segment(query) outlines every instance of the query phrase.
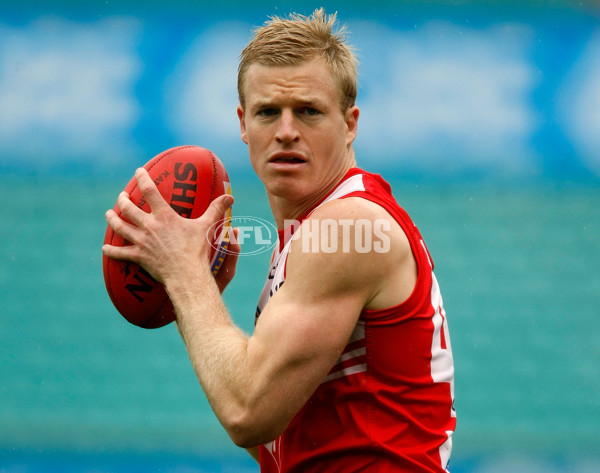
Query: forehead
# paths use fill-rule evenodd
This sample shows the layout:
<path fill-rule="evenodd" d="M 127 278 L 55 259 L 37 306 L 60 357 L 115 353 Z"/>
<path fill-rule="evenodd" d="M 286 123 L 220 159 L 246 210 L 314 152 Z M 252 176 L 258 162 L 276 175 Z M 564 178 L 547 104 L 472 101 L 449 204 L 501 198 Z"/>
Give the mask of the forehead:
<path fill-rule="evenodd" d="M 315 59 L 298 65 L 286 66 L 269 66 L 256 63 L 251 65 L 248 69 L 244 86 L 247 106 L 251 106 L 261 102 L 285 101 L 318 102 L 324 102 L 339 103 L 341 95 L 338 85 L 335 81 L 330 67 L 321 59 Z"/>

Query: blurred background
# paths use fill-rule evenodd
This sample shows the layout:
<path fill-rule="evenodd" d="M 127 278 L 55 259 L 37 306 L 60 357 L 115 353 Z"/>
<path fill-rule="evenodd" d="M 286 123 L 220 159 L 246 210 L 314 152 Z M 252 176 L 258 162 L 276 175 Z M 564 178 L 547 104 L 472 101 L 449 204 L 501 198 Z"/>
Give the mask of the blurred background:
<path fill-rule="evenodd" d="M 237 59 L 252 30 L 272 15 L 309 14 L 319 5 L 338 12 L 360 61 L 358 162 L 361 167 L 383 174 L 392 184 L 397 199 L 412 215 L 433 254 L 448 316 L 455 359 L 458 422 L 450 468 L 454 473 L 559 472 L 589 473 L 600 471 L 600 155 L 600 4 L 590 1 L 441 1 L 236 1 L 222 2 L 105 0 L 72 2 L 67 0 L 5 1 L 0 4 L 0 380 L 0 472 L 258 472 L 253 460 L 231 443 L 208 406 L 174 326 L 148 331 L 127 324 L 113 308 L 103 286 L 100 248 L 106 227 L 104 215 L 137 167 L 166 148 L 193 143 L 213 150 L 228 167 L 236 200 L 233 213 L 271 219 L 263 190 L 250 168 L 235 112 Z M 238 325 L 251 333 L 255 304 L 267 270 L 268 254 L 241 258 L 237 277 L 226 293 L 226 301 Z"/>

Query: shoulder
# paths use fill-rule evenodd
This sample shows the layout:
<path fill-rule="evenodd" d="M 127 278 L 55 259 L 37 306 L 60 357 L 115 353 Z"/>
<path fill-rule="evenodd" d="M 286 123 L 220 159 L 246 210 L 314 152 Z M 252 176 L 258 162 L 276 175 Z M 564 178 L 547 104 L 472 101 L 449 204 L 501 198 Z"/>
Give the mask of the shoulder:
<path fill-rule="evenodd" d="M 315 210 L 308 218 L 311 228 L 322 228 L 326 231 L 332 229 L 330 234 L 324 233 L 321 237 L 329 236 L 341 239 L 341 243 L 354 243 L 350 247 L 343 245 L 335 252 L 367 254 L 372 257 L 378 254 L 392 257 L 396 254 L 410 250 L 410 245 L 406 236 L 400 225 L 384 207 L 372 201 L 359 197 L 348 197 L 327 202 Z"/>
<path fill-rule="evenodd" d="M 398 222 L 380 205 L 359 197 L 349 197 L 328 202 L 317 208 L 303 223 L 295 235 L 288 260 L 287 277 L 299 276 L 313 282 L 313 287 L 332 292 L 347 291 L 362 295 L 364 308 L 378 308 L 402 302 L 412 292 L 412 287 L 400 292 L 396 288 L 399 282 L 404 286 L 410 286 L 414 270 L 414 260 L 408 239 Z"/>

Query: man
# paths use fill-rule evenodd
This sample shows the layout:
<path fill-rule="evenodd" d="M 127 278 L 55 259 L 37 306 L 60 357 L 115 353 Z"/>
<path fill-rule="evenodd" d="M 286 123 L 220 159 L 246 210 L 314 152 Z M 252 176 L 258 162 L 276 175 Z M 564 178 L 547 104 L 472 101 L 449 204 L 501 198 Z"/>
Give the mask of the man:
<path fill-rule="evenodd" d="M 125 248 L 103 246 L 106 256 L 137 262 L 165 285 L 176 311 L 178 326 L 201 385 L 217 417 L 237 445 L 245 447 L 259 460 L 262 472 L 446 472 L 455 420 L 453 405 L 453 362 L 445 315 L 430 256 L 416 227 L 395 201 L 385 180 L 357 168 L 352 144 L 356 136 L 359 111 L 356 105 L 356 62 L 340 31 L 334 32 L 335 18 L 319 9 L 309 17 L 293 15 L 288 19 L 275 18 L 259 29 L 242 54 L 238 78 L 241 137 L 248 146 L 251 164 L 264 185 L 280 235 L 265 288 L 260 298 L 254 333 L 249 337 L 234 325 L 219 293 L 233 277 L 235 258 L 226 261 L 215 282 L 207 265 L 210 247 L 204 235 L 233 202 L 232 196 L 221 196 L 197 221 L 180 218 L 161 197 L 145 170 L 135 172 L 140 187 L 152 209 L 151 215 L 142 212 L 122 193 L 117 202 L 130 225 L 109 210 L 106 218 L 115 231 L 134 244 Z"/>

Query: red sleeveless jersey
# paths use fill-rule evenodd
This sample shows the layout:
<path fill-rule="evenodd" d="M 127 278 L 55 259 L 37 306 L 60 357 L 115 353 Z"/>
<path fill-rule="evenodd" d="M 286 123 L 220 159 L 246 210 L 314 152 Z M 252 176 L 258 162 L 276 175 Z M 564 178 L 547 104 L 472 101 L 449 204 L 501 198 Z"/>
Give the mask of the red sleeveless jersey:
<path fill-rule="evenodd" d="M 400 305 L 377 311 L 363 310 L 352 336 L 337 363 L 278 439 L 259 447 L 261 473 L 324 473 L 445 472 L 450 455 L 456 418 L 453 406 L 454 368 L 447 321 L 438 284 L 433 273 L 433 262 L 418 229 L 392 196 L 390 186 L 379 176 L 353 167 L 338 185 L 318 206 L 330 200 L 351 197 L 361 197 L 382 206 L 397 221 L 407 236 L 418 267 L 417 283 L 412 295 Z M 285 265 L 292 238 L 288 238 L 276 247 L 269 276 L 258 303 L 257 318 L 270 298 L 285 281 Z"/>

